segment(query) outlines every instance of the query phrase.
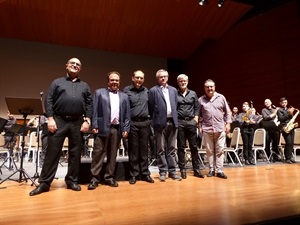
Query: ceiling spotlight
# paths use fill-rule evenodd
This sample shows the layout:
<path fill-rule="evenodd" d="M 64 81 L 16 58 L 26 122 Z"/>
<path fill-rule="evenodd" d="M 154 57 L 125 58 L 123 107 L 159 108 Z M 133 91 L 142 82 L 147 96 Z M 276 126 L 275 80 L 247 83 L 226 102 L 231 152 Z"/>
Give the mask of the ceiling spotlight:
<path fill-rule="evenodd" d="M 206 3 L 207 5 L 207 0 L 199 0 L 199 5 L 204 6 Z"/>
<path fill-rule="evenodd" d="M 219 0 L 218 5 L 218 7 L 222 7 L 224 3 L 225 0 Z M 200 3 L 199 2 L 199 4 L 200 4 Z"/>

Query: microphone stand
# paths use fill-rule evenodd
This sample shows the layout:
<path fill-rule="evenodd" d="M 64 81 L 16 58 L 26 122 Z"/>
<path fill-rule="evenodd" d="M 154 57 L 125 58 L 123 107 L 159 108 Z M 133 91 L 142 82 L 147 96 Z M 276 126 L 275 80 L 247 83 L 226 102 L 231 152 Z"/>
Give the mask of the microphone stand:
<path fill-rule="evenodd" d="M 38 170 L 39 164 L 38 166 L 39 162 L 39 154 L 40 138 L 40 134 L 41 120 L 41 116 L 39 116 L 38 120 L 38 124 L 36 132 L 36 137 L 37 139 L 36 144 L 37 142 L 36 151 L 35 165 L 36 163 L 35 173 L 33 177 L 31 177 L 35 179 L 33 180 L 35 180 L 40 177 Z M 40 92 L 40 98 L 42 104 L 43 101 L 43 96 L 44 92 Z M 33 184 L 32 185 L 33 187 Z"/>
<path fill-rule="evenodd" d="M 38 170 L 39 158 L 39 150 L 40 140 L 39 142 L 40 138 L 40 125 L 41 127 L 40 120 L 40 116 L 39 116 L 37 129 L 36 132 L 36 137 L 37 139 L 36 144 L 37 142 L 36 151 L 36 156 L 35 160 L 36 168 L 34 176 L 31 178 L 35 178 L 33 179 L 35 180 L 40 177 Z M 33 184 L 32 185 L 33 187 Z"/>

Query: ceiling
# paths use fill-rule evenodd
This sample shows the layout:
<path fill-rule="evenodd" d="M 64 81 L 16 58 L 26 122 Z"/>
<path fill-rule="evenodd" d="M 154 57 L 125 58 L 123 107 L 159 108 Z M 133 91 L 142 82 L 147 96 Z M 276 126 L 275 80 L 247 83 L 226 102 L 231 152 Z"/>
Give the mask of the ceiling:
<path fill-rule="evenodd" d="M 64 0 L 0 0 L 0 37 L 61 45 L 110 51 L 145 55 L 184 60 L 190 56 L 209 39 L 218 39 L 229 29 L 238 22 L 248 18 L 263 10 L 272 8 L 275 2 L 283 2 L 276 0 L 226 0 L 222 8 L 217 7 L 218 0 L 208 0 L 208 5 L 200 6 L 197 0 L 88 0 L 84 1 Z M 268 6 L 260 6 L 260 2 L 269 2 Z"/>

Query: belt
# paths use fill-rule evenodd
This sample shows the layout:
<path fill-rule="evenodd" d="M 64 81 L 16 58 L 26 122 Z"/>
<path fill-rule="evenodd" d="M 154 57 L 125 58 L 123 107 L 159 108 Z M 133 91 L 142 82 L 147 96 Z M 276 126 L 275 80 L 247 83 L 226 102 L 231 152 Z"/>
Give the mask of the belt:
<path fill-rule="evenodd" d="M 180 117 L 177 119 L 182 120 L 189 121 L 195 118 L 193 117 Z"/>
<path fill-rule="evenodd" d="M 119 124 L 111 124 L 110 128 L 113 128 L 118 130 L 119 128 Z"/>
<path fill-rule="evenodd" d="M 60 117 L 65 120 L 72 121 L 74 121 L 79 120 L 84 118 L 81 116 L 76 116 L 62 115 L 57 115 Z"/>
<path fill-rule="evenodd" d="M 136 122 L 142 122 L 148 120 L 148 118 L 146 117 L 135 117 L 130 119 L 133 121 Z"/>

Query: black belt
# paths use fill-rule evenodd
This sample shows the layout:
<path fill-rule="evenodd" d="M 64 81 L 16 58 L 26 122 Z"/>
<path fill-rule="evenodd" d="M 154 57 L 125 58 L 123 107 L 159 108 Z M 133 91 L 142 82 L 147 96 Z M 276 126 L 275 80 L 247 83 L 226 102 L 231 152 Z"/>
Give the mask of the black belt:
<path fill-rule="evenodd" d="M 148 118 L 146 117 L 135 117 L 130 119 L 133 121 L 136 122 L 142 122 L 148 120 Z"/>
<path fill-rule="evenodd" d="M 110 128 L 113 128 L 118 130 L 119 128 L 119 124 L 111 124 Z"/>
<path fill-rule="evenodd" d="M 193 117 L 180 117 L 177 119 L 182 120 L 189 121 L 195 118 Z"/>
<path fill-rule="evenodd" d="M 79 120 L 84 118 L 81 116 L 76 116 L 62 115 L 57 115 L 60 117 L 65 120 L 72 121 L 74 121 Z"/>

